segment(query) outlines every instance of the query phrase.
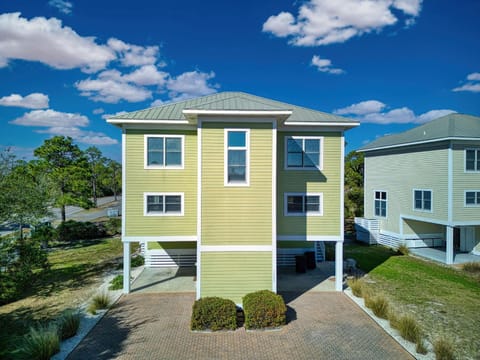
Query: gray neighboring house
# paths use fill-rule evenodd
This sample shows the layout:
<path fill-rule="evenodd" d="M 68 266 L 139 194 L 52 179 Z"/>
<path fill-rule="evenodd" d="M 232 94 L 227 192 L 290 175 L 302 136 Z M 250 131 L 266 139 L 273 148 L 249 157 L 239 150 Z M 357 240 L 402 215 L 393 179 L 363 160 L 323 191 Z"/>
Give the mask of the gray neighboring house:
<path fill-rule="evenodd" d="M 356 218 L 357 238 L 368 243 L 377 243 L 393 247 L 403 244 L 411 248 L 434 247 L 446 249 L 445 262 L 451 265 L 454 261 L 454 254 L 459 252 L 480 255 L 480 117 L 460 114 L 451 114 L 399 134 L 382 137 L 359 149 L 365 156 L 364 207 L 364 218 Z"/>

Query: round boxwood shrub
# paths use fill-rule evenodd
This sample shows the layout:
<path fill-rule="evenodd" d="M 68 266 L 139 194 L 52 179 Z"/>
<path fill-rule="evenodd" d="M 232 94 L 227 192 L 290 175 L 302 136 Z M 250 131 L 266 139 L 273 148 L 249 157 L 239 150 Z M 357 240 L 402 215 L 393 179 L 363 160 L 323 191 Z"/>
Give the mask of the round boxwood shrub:
<path fill-rule="evenodd" d="M 210 330 L 214 331 L 223 330 L 233 330 L 237 328 L 236 319 L 236 306 L 234 302 L 230 300 L 217 297 L 205 297 L 194 302 L 191 321 L 191 330 Z"/>
<path fill-rule="evenodd" d="M 248 329 L 272 328 L 281 326 L 286 324 L 286 313 L 287 309 L 283 299 L 280 295 L 274 293 L 268 290 L 263 290 L 247 294 L 243 299 L 243 306 L 245 317 L 245 327 Z"/>

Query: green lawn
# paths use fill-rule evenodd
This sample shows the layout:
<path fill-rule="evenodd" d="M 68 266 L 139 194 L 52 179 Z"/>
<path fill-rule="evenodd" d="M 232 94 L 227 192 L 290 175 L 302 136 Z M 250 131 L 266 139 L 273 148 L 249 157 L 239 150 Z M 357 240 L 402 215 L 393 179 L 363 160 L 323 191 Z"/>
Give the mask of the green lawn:
<path fill-rule="evenodd" d="M 0 359 L 9 358 L 8 351 L 18 342 L 19 338 L 31 325 L 41 321 L 46 321 L 56 317 L 63 311 L 69 308 L 75 308 L 89 299 L 103 281 L 103 277 L 105 270 L 117 267 L 122 255 L 123 244 L 119 238 L 108 238 L 97 240 L 78 242 L 73 246 L 55 248 L 49 255 L 49 261 L 51 265 L 50 271 L 38 276 L 36 280 L 20 300 L 0 307 L 0 355 Z"/>
<path fill-rule="evenodd" d="M 462 270 L 423 260 L 410 256 L 398 256 L 391 250 L 382 246 L 345 245 L 344 252 L 345 258 L 355 258 L 360 268 L 368 273 L 368 277 L 371 282 L 371 286 L 375 291 L 384 293 L 394 307 L 400 313 L 409 313 L 416 316 L 430 341 L 443 334 L 455 342 L 456 356 L 461 359 L 477 359 L 480 354 L 480 278 L 476 275 L 467 273 Z"/>

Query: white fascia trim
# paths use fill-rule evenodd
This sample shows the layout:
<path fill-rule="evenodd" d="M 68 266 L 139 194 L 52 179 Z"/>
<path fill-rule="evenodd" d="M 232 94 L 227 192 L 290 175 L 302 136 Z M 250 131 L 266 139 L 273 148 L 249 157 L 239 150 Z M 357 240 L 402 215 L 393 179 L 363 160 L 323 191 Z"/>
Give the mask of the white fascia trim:
<path fill-rule="evenodd" d="M 199 110 L 191 109 L 186 109 L 181 112 L 186 115 L 238 115 L 245 116 L 243 115 L 256 116 L 289 116 L 292 114 L 292 110 L 205 110 L 197 109 Z"/>
<path fill-rule="evenodd" d="M 196 274 L 197 278 L 196 285 L 196 299 L 198 300 L 201 296 L 201 243 L 202 221 L 201 213 L 202 209 L 202 126 L 203 124 L 201 119 L 198 119 L 197 126 L 197 248 L 196 252 L 197 256 L 197 264 Z"/>
<path fill-rule="evenodd" d="M 277 238 L 278 241 L 343 241 L 343 239 L 341 235 L 278 235 Z"/>
<path fill-rule="evenodd" d="M 107 123 L 116 124 L 155 124 L 159 125 L 164 124 L 173 124 L 177 125 L 182 124 L 187 125 L 190 123 L 186 120 L 163 120 L 159 119 L 155 120 L 148 120 L 122 119 L 107 119 Z"/>
<path fill-rule="evenodd" d="M 303 126 L 305 127 L 299 126 L 292 126 L 284 127 L 286 126 L 282 126 L 278 128 L 279 133 L 280 132 L 287 132 L 291 133 L 296 132 L 314 132 L 318 133 L 319 132 L 323 133 L 342 132 L 346 130 L 349 130 L 344 127 L 334 126 Z"/>
<path fill-rule="evenodd" d="M 274 248 L 270 245 L 199 245 L 200 252 L 272 252 Z"/>
<path fill-rule="evenodd" d="M 284 122 L 285 127 L 286 126 L 317 126 L 336 127 L 349 128 L 356 127 L 360 125 L 360 122 L 352 122 L 348 123 L 336 122 L 295 122 L 288 121 Z"/>
<path fill-rule="evenodd" d="M 122 241 L 126 241 L 124 239 L 126 232 L 126 196 L 127 192 L 126 181 L 126 162 L 127 164 L 126 157 L 126 129 L 122 127 L 122 205 L 121 203 L 122 211 L 122 221 L 121 225 L 122 237 Z"/>
<path fill-rule="evenodd" d="M 196 235 L 186 236 L 180 236 L 177 235 L 173 236 L 126 236 L 121 239 L 125 242 L 195 242 L 197 241 L 197 237 Z"/>
<path fill-rule="evenodd" d="M 417 221 L 430 223 L 442 225 L 447 226 L 454 226 L 448 221 L 437 219 L 429 218 L 418 216 L 410 215 L 400 214 L 400 219 L 404 219 Z"/>
<path fill-rule="evenodd" d="M 425 141 L 421 141 L 406 143 L 392 145 L 386 146 L 382 146 L 374 148 L 368 149 L 360 149 L 355 151 L 360 152 L 368 152 L 377 150 L 394 148 L 424 144 L 430 143 L 439 142 L 450 140 L 457 140 L 464 141 L 462 140 L 471 141 L 477 141 L 480 139 L 478 138 L 472 138 L 450 137 L 446 137 L 444 138 L 434 139 Z"/>
<path fill-rule="evenodd" d="M 158 131 L 163 130 L 172 130 L 185 131 L 189 130 L 191 131 L 195 131 L 197 130 L 197 126 L 193 125 L 183 125 L 155 123 L 156 124 L 123 124 L 123 128 L 127 129 L 150 130 Z"/>
<path fill-rule="evenodd" d="M 272 290 L 275 294 L 277 291 L 277 121 L 273 119 L 272 124 Z"/>

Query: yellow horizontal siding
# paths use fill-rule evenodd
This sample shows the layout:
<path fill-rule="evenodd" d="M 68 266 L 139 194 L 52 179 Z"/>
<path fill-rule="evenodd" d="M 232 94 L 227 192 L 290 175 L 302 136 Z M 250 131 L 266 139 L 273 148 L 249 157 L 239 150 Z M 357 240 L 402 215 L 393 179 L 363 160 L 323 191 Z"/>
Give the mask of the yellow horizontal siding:
<path fill-rule="evenodd" d="M 340 211 L 341 161 L 341 133 L 330 132 L 326 133 L 318 132 L 298 133 L 280 132 L 278 138 L 277 165 L 278 163 L 277 230 L 277 235 L 340 235 Z M 323 136 L 323 170 L 308 171 L 304 170 L 285 170 L 285 140 L 286 136 Z M 323 216 L 284 216 L 284 192 L 298 192 L 305 193 L 312 192 L 323 193 Z"/>
<path fill-rule="evenodd" d="M 272 125 L 247 123 L 238 124 L 222 123 L 205 123 L 202 130 L 202 245 L 270 245 L 272 241 Z M 250 128 L 250 170 L 250 185 L 246 187 L 232 187 L 224 185 L 224 129 L 233 127 Z"/>
<path fill-rule="evenodd" d="M 148 242 L 148 250 L 158 249 L 162 249 L 166 250 L 171 249 L 195 249 L 196 247 L 196 242 Z"/>
<path fill-rule="evenodd" d="M 126 198 L 126 212 L 125 216 L 126 226 L 126 236 L 142 236 L 195 235 L 196 231 L 197 169 L 197 139 L 195 131 L 153 131 L 127 130 L 126 137 L 126 184 L 125 188 Z M 184 152 L 184 169 L 144 169 L 144 134 L 180 134 L 185 135 Z M 184 192 L 184 216 L 144 216 L 144 192 Z"/>
<path fill-rule="evenodd" d="M 237 304 L 242 304 L 242 297 L 251 292 L 265 289 L 272 290 L 272 254 L 269 252 L 221 252 L 207 253 L 203 252 L 201 256 L 201 297 L 214 296 L 230 299 Z"/>

